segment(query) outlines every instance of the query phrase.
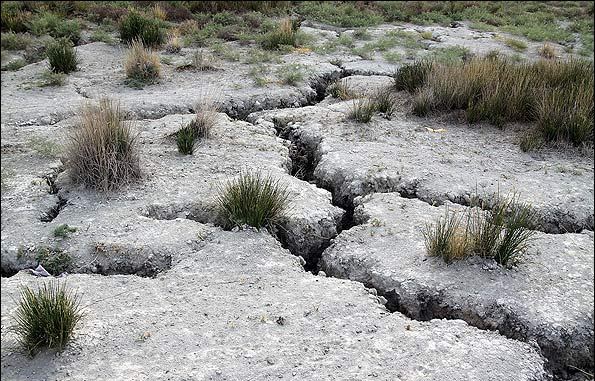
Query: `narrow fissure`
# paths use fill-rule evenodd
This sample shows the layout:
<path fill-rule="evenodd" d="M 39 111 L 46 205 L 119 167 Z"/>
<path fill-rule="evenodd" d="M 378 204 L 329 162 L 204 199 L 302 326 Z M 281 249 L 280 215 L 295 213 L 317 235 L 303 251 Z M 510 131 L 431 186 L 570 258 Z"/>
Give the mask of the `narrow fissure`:
<path fill-rule="evenodd" d="M 46 211 L 40 216 L 40 222 L 51 222 L 58 216 L 61 211 L 67 204 L 67 200 L 57 193 L 59 193 L 59 189 L 56 184 L 57 177 L 60 173 L 64 171 L 64 167 L 60 167 L 43 177 L 49 187 L 48 192 L 51 195 L 56 195 L 57 199 L 56 203 Z"/>

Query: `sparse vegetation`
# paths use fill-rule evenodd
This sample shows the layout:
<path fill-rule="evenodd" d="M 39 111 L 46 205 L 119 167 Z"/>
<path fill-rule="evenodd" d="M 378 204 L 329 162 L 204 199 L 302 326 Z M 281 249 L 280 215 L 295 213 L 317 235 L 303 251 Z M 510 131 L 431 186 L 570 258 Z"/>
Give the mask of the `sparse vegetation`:
<path fill-rule="evenodd" d="M 303 81 L 305 76 L 304 69 L 304 65 L 300 64 L 288 64 L 278 68 L 277 74 L 282 84 L 294 86 L 298 84 Z"/>
<path fill-rule="evenodd" d="M 182 65 L 177 68 L 179 70 L 186 70 L 190 69 L 200 71 L 208 71 L 217 70 L 215 63 L 215 57 L 209 53 L 206 52 L 201 49 L 196 51 L 192 54 L 190 62 L 186 63 Z"/>
<path fill-rule="evenodd" d="M 71 133 L 66 153 L 67 160 L 66 166 L 73 181 L 101 191 L 113 190 L 132 181 L 139 179 L 141 175 L 137 145 L 137 137 L 134 133 L 130 123 L 125 121 L 119 105 L 105 98 L 100 100 L 99 105 L 85 104 L 80 112 L 78 125 Z"/>
<path fill-rule="evenodd" d="M 72 227 L 67 224 L 61 224 L 57 226 L 56 227 L 53 232 L 54 236 L 55 237 L 66 238 L 71 233 L 73 233 L 77 231 L 77 227 Z"/>
<path fill-rule="evenodd" d="M 27 62 L 23 59 L 19 58 L 11 61 L 3 68 L 3 70 L 10 71 L 16 71 L 27 65 Z"/>
<path fill-rule="evenodd" d="M 490 210 L 484 210 L 478 207 L 470 208 L 464 211 L 450 213 L 447 207 L 445 216 L 441 217 L 433 225 L 427 225 L 424 231 L 425 243 L 428 255 L 441 257 L 448 263 L 458 259 L 463 259 L 471 255 L 477 255 L 487 258 L 491 258 L 503 266 L 510 267 L 516 264 L 523 253 L 527 250 L 534 235 L 535 213 L 529 204 L 519 203 L 516 197 L 506 199 L 498 198 Z"/>
<path fill-rule="evenodd" d="M 51 71 L 58 73 L 62 73 L 67 74 L 77 70 L 78 60 L 76 52 L 71 41 L 65 38 L 61 38 L 51 42 L 47 46 L 46 51 Z"/>
<path fill-rule="evenodd" d="M 504 41 L 506 45 L 516 51 L 521 52 L 526 50 L 527 48 L 527 44 L 523 41 L 516 39 L 509 38 Z"/>
<path fill-rule="evenodd" d="M 39 36 L 47 34 L 55 38 L 65 38 L 69 40 L 74 44 L 78 43 L 80 39 L 80 26 L 77 20 L 65 20 L 57 14 L 50 12 L 43 12 L 36 15 L 32 20 L 30 24 L 30 30 L 34 35 Z"/>
<path fill-rule="evenodd" d="M 40 286 L 36 291 L 26 286 L 21 289 L 21 293 L 15 313 L 15 325 L 14 330 L 17 335 L 20 345 L 32 356 L 45 347 L 63 350 L 83 316 L 79 296 L 68 290 L 65 283 L 61 284 L 57 281 L 51 281 Z"/>
<path fill-rule="evenodd" d="M 276 224 L 282 216 L 289 203 L 289 192 L 285 186 L 281 184 L 271 175 L 264 175 L 260 172 L 244 172 L 234 179 L 229 181 L 219 189 L 218 200 L 219 209 L 224 220 L 228 227 L 247 225 L 257 228 L 270 227 Z"/>
<path fill-rule="evenodd" d="M 154 83 L 160 76 L 161 68 L 159 56 L 149 48 L 146 48 L 141 40 L 134 40 L 130 46 L 124 62 L 124 67 L 127 78 L 133 81 L 133 84 L 139 84 Z"/>
<path fill-rule="evenodd" d="M 61 146 L 46 138 L 34 137 L 30 137 L 27 142 L 27 146 L 29 147 L 44 157 L 49 158 L 56 158 L 62 151 Z"/>
<path fill-rule="evenodd" d="M 40 79 L 36 84 L 40 87 L 44 87 L 61 86 L 65 84 L 66 78 L 66 74 L 62 73 L 56 73 L 49 70 L 45 70 L 40 75 Z"/>
<path fill-rule="evenodd" d="M 178 150 L 181 154 L 188 155 L 193 153 L 196 141 L 210 138 L 212 129 L 216 123 L 218 110 L 215 102 L 209 99 L 202 99 L 195 107 L 195 112 L 196 114 L 192 121 L 176 132 L 176 141 Z"/>
<path fill-rule="evenodd" d="M 17 33 L 11 32 L 6 33 L 1 33 L 1 45 L 2 49 L 11 50 L 15 51 L 18 50 L 23 50 L 30 46 L 32 42 L 32 37 L 28 34 Z"/>

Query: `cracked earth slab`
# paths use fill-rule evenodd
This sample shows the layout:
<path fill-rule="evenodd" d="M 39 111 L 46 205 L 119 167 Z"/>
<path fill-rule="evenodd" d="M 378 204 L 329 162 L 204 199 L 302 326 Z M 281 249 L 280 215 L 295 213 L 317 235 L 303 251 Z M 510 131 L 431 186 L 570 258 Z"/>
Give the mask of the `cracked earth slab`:
<path fill-rule="evenodd" d="M 319 254 L 331 238 L 335 236 L 343 215 L 343 210 L 332 205 L 330 193 L 289 175 L 290 159 L 286 141 L 275 136 L 275 128 L 233 120 L 220 113 L 212 138 L 199 144 L 193 155 L 185 156 L 178 154 L 172 133 L 192 119 L 193 115 L 170 115 L 160 119 L 135 121 L 135 127 L 140 133 L 139 139 L 143 174 L 142 180 L 117 193 L 102 195 L 71 183 L 66 172 L 60 173 L 54 183 L 58 194 L 51 194 L 40 172 L 44 171 L 37 153 L 22 143 L 23 135 L 16 134 L 2 143 L 13 148 L 4 164 L 17 173 L 11 181 L 9 189 L 2 193 L 2 270 L 9 272 L 36 265 L 35 248 L 43 246 L 57 246 L 74 257 L 73 269 L 83 272 L 151 274 L 168 267 L 172 252 L 175 252 L 176 231 L 159 234 L 160 224 L 150 220 L 168 220 L 181 217 L 205 223 L 222 224 L 217 208 L 216 198 L 219 187 L 242 171 L 250 169 L 261 169 L 279 179 L 290 190 L 290 202 L 288 210 L 280 221 L 279 235 L 286 246 L 306 259 Z M 53 229 L 63 223 L 78 229 L 63 240 L 53 237 Z M 60 142 L 60 134 L 72 127 L 73 120 L 66 120 L 50 127 L 56 140 Z M 64 200 L 59 213 L 49 222 L 44 222 L 41 216 L 60 200 Z M 145 248 L 144 240 L 157 243 L 161 238 L 160 247 L 170 248 L 159 252 L 160 256 Z M 36 133 L 43 134 L 44 128 L 40 126 Z"/>
<path fill-rule="evenodd" d="M 397 113 L 389 121 L 377 114 L 368 125 L 346 120 L 352 101 L 336 103 L 326 100 L 318 105 L 294 109 L 264 111 L 251 114 L 247 119 L 255 123 L 273 122 L 289 131 L 284 134 L 309 149 L 314 160 L 313 180 L 320 186 L 332 191 L 335 204 L 349 208 L 355 197 L 377 192 L 399 192 L 409 197 L 416 197 L 429 203 L 438 204 L 448 201 L 467 205 L 475 195 L 490 205 L 498 195 L 509 196 L 516 193 L 520 201 L 530 203 L 537 212 L 541 230 L 554 233 L 577 232 L 586 229 L 593 230 L 594 214 L 593 162 L 592 158 L 559 152 L 523 153 L 518 146 L 515 132 L 481 124 L 470 126 L 457 120 L 453 115 L 440 119 L 415 117 L 402 111 Z"/>
<path fill-rule="evenodd" d="M 177 259 L 172 269 L 154 279 L 127 276 L 69 275 L 65 281 L 82 295 L 87 312 L 73 340 L 60 355 L 44 352 L 31 359 L 14 351 L 15 338 L 8 329 L 20 285 L 36 286 L 46 280 L 22 273 L 10 278 L 2 278 L 2 375 L 7 378 L 38 379 L 41 374 L 48 380 L 80 380 L 98 377 L 116 380 L 148 380 L 166 378 L 173 380 L 263 380 L 283 378 L 296 379 L 356 380 L 367 379 L 392 380 L 547 380 L 542 357 L 530 345 L 471 327 L 461 321 L 434 320 L 427 322 L 413 321 L 398 313 L 391 314 L 359 283 L 317 276 L 304 272 L 296 259 L 267 234 L 247 231 L 233 233 L 191 222 L 197 226 L 194 230 L 209 230 L 210 234 Z"/>
<path fill-rule="evenodd" d="M 255 87 L 249 73 L 251 66 L 243 63 L 220 63 L 216 71 L 180 71 L 175 69 L 175 65 L 182 64 L 190 59 L 193 51 L 185 48 L 171 65 L 162 65 L 163 75 L 157 84 L 147 86 L 142 90 L 134 89 L 124 85 L 125 77 L 123 66 L 127 49 L 123 47 L 97 42 L 76 47 L 80 60 L 79 70 L 69 75 L 66 85 L 58 87 L 36 87 L 35 83 L 42 72 L 47 69 L 47 60 L 28 65 L 16 72 L 2 72 L 2 123 L 39 124 L 52 124 L 75 114 L 79 105 L 87 98 L 96 99 L 115 93 L 136 118 L 158 118 L 168 114 L 189 112 L 199 99 L 206 97 L 215 99 L 223 111 L 234 117 L 242 117 L 253 111 L 282 107 L 299 107 L 310 103 L 316 99 L 316 90 L 307 83 L 340 76 L 340 69 L 320 57 L 313 57 L 296 54 L 286 56 L 286 62 L 303 64 L 308 80 L 295 87 L 275 83 L 267 87 Z"/>
<path fill-rule="evenodd" d="M 512 269 L 503 269 L 490 260 L 474 257 L 448 265 L 440 258 L 427 256 L 423 236 L 424 227 L 444 215 L 446 206 L 435 207 L 419 200 L 402 198 L 396 193 L 372 194 L 356 200 L 355 221 L 364 224 L 342 232 L 322 255 L 320 266 L 327 274 L 361 282 L 377 289 L 389 299 L 389 306 L 416 319 L 450 318 L 466 320 L 469 324 L 485 329 L 496 330 L 508 337 L 538 344 L 554 370 L 559 372 L 569 365 L 584 369 L 593 369 L 593 320 L 594 296 L 592 279 L 594 268 L 593 233 L 588 231 L 582 234 L 553 234 L 538 233 L 530 249 L 518 266 Z"/>

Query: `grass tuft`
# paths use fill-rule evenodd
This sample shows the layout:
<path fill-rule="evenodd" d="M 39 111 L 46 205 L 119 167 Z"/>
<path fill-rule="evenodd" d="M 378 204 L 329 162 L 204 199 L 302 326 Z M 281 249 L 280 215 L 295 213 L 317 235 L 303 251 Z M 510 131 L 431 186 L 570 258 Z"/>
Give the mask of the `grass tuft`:
<path fill-rule="evenodd" d="M 545 42 L 543 46 L 539 48 L 538 53 L 540 56 L 546 59 L 553 59 L 557 57 L 557 53 L 555 48 L 551 45 Z"/>
<path fill-rule="evenodd" d="M 327 93 L 333 97 L 344 101 L 347 100 L 352 99 L 356 97 L 356 95 L 353 90 L 349 89 L 346 79 L 338 79 L 332 84 L 327 88 Z"/>
<path fill-rule="evenodd" d="M 288 206 L 289 198 L 289 192 L 286 186 L 282 185 L 270 175 L 264 175 L 260 172 L 253 173 L 245 172 L 238 177 L 230 181 L 219 189 L 218 200 L 219 209 L 228 227 L 248 225 L 259 229 L 263 227 L 272 227 L 281 217 Z"/>
<path fill-rule="evenodd" d="M 57 280 L 41 285 L 36 291 L 26 286 L 22 288 L 15 315 L 16 324 L 14 329 L 19 338 L 19 344 L 32 356 L 44 347 L 62 350 L 70 339 L 74 330 L 81 320 L 83 316 L 81 309 L 79 296 L 68 290 L 65 283 L 60 284 Z"/>
<path fill-rule="evenodd" d="M 74 182 L 102 191 L 114 190 L 141 177 L 137 144 L 137 137 L 133 132 L 130 123 L 125 121 L 119 105 L 106 98 L 102 98 L 97 106 L 86 104 L 82 107 L 79 121 L 77 126 L 71 133 L 69 145 L 67 149 L 67 160 L 66 164 L 71 178 Z"/>
<path fill-rule="evenodd" d="M 512 49 L 518 52 L 521 52 L 526 50 L 527 49 L 527 45 L 524 41 L 510 38 L 504 41 L 505 44 Z"/>
<path fill-rule="evenodd" d="M 390 119 L 396 110 L 397 102 L 395 95 L 391 90 L 391 88 L 384 88 L 376 90 L 372 95 L 371 99 L 374 105 L 376 111 L 380 112 L 384 114 L 386 118 Z"/>
<path fill-rule="evenodd" d="M 260 41 L 262 48 L 269 50 L 278 50 L 284 46 L 296 46 L 296 38 L 297 34 L 293 27 L 292 19 L 288 18 L 284 18 L 278 25 L 275 29 L 263 35 Z"/>
<path fill-rule="evenodd" d="M 130 46 L 124 63 L 124 67 L 127 78 L 132 80 L 141 84 L 148 83 L 152 83 L 160 77 L 161 68 L 159 56 L 149 48 L 146 48 L 141 40 L 134 40 Z"/>
<path fill-rule="evenodd" d="M 428 255 L 442 257 L 448 264 L 456 259 L 463 259 L 473 254 L 493 259 L 502 266 L 509 267 L 514 266 L 529 247 L 530 243 L 534 236 L 535 218 L 535 213 L 529 204 L 519 202 L 515 196 L 511 198 L 498 198 L 490 210 L 484 210 L 480 207 L 468 208 L 465 212 L 449 213 L 447 208 L 445 217 L 440 217 L 435 224 L 427 225 L 423 233 Z"/>
<path fill-rule="evenodd" d="M 48 58 L 50 69 L 54 72 L 67 74 L 77 70 L 78 59 L 77 56 L 76 51 L 73 46 L 71 41 L 65 38 L 61 38 L 50 42 L 47 46 L 46 53 Z"/>
<path fill-rule="evenodd" d="M 178 152 L 184 155 L 191 155 L 193 152 L 196 139 L 195 131 L 191 127 L 186 126 L 177 131 L 176 136 L 176 140 Z"/>
<path fill-rule="evenodd" d="M 376 104 L 372 99 L 368 98 L 361 98 L 353 101 L 351 108 L 348 114 L 348 119 L 353 120 L 360 123 L 369 123 L 376 110 Z"/>

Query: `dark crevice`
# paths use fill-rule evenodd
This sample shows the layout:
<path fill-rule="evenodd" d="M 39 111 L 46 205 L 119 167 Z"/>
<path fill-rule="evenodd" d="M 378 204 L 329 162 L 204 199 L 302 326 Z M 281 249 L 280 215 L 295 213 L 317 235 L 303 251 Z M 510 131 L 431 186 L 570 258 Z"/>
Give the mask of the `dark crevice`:
<path fill-rule="evenodd" d="M 46 182 L 48 186 L 48 193 L 57 197 L 57 202 L 40 216 L 40 221 L 45 222 L 51 222 L 58 216 L 61 211 L 67 204 L 67 200 L 57 193 L 59 193 L 59 189 L 56 184 L 56 180 L 58 176 L 64 169 L 63 167 L 60 167 L 43 177 Z"/>

